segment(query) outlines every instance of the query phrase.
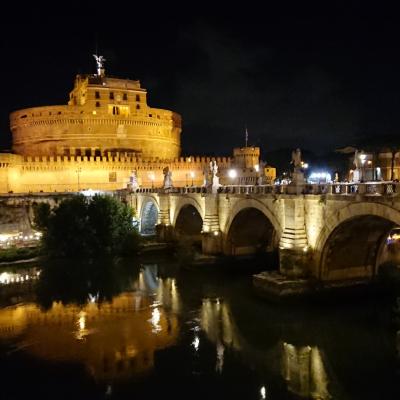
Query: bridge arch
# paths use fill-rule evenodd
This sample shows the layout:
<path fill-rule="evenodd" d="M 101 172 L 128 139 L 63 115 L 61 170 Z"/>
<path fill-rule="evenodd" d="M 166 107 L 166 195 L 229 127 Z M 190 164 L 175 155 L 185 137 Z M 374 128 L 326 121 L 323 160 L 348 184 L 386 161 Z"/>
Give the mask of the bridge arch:
<path fill-rule="evenodd" d="M 382 203 L 368 202 L 350 204 L 328 215 L 325 224 L 318 237 L 315 248 L 315 259 L 317 268 L 316 275 L 323 280 L 338 280 L 362 278 L 371 278 L 378 273 L 380 257 L 386 239 L 393 228 L 400 225 L 400 211 Z"/>
<path fill-rule="evenodd" d="M 223 230 L 224 237 L 223 248 L 224 253 L 233 255 L 246 254 L 251 254 L 259 252 L 271 251 L 277 249 L 280 236 L 282 231 L 281 226 L 273 213 L 266 205 L 259 201 L 254 199 L 242 199 L 233 206 Z"/>
<path fill-rule="evenodd" d="M 203 219 L 198 211 L 192 204 L 187 204 L 181 207 L 176 217 L 174 228 L 175 228 L 175 234 L 177 238 L 182 237 L 189 238 L 197 242 L 201 242 L 201 235 L 203 224 Z"/>
<path fill-rule="evenodd" d="M 181 211 L 183 209 L 189 206 L 193 207 L 198 213 L 203 220 L 204 218 L 204 211 L 202 206 L 194 198 L 185 196 L 185 197 L 179 200 L 175 207 L 174 213 L 173 215 L 172 224 L 175 228 L 176 222 Z"/>
<path fill-rule="evenodd" d="M 141 234 L 148 235 L 154 235 L 156 232 L 156 225 L 158 222 L 159 209 L 159 205 L 157 201 L 153 196 L 147 196 L 142 199 L 140 210 L 140 228 L 139 230 Z"/>
<path fill-rule="evenodd" d="M 176 238 L 184 237 L 197 242 L 201 242 L 201 234 L 203 223 L 204 212 L 200 204 L 193 197 L 184 197 L 179 199 L 174 208 L 172 223 Z"/>

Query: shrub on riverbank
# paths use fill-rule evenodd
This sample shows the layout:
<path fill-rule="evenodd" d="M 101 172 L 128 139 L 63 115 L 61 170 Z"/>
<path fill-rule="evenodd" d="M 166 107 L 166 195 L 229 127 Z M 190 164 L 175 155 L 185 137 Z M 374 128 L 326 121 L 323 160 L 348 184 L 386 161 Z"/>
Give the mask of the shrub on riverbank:
<path fill-rule="evenodd" d="M 22 248 L 13 247 L 9 248 L 0 250 L 0 262 L 10 262 L 28 259 L 36 257 L 41 254 L 40 253 L 41 249 L 38 247 L 31 247 L 33 248 L 28 247 Z"/>
<path fill-rule="evenodd" d="M 52 210 L 41 204 L 36 207 L 35 212 L 36 225 L 42 229 L 43 235 L 42 241 L 45 253 L 51 257 L 86 258 L 95 258 L 110 255 L 129 255 L 137 253 L 140 240 L 140 236 L 132 224 L 134 213 L 133 209 L 127 205 L 110 196 L 98 196 L 88 199 L 80 194 L 69 199 L 65 199 L 58 206 Z"/>

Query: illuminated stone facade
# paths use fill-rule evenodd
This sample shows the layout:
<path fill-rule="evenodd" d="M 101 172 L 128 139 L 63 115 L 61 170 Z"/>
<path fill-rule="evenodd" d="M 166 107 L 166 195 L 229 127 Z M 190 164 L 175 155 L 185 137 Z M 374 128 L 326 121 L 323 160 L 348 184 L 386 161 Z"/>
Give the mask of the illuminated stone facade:
<path fill-rule="evenodd" d="M 28 108 L 11 113 L 10 121 L 13 143 L 13 153 L 0 153 L 0 193 L 77 192 L 85 189 L 100 190 L 113 190 L 127 188 L 132 181 L 140 187 L 162 187 L 164 182 L 164 170 L 167 166 L 172 175 L 172 182 L 175 187 L 207 185 L 210 173 L 210 161 L 216 161 L 221 184 L 260 184 L 270 183 L 271 179 L 259 179 L 260 175 L 258 168 L 260 151 L 259 147 L 247 147 L 234 149 L 233 157 L 181 157 L 181 118 L 179 113 L 147 106 L 147 92 L 141 86 L 139 81 L 107 77 L 101 65 L 95 75 L 78 75 L 67 105 Z M 236 168 L 237 180 L 228 177 L 228 170 Z"/>
<path fill-rule="evenodd" d="M 174 159 L 180 156 L 181 118 L 179 114 L 163 109 L 152 108 L 147 105 L 146 90 L 140 87 L 140 81 L 118 79 L 94 75 L 84 76 L 78 75 L 67 105 L 29 108 L 13 112 L 10 116 L 10 125 L 13 137 L 13 151 L 18 154 L 29 156 L 99 156 L 107 154 L 125 153 L 139 155 L 144 158 Z"/>
<path fill-rule="evenodd" d="M 170 160 L 161 160 L 151 159 L 145 160 L 124 153 L 124 154 L 97 156 L 24 156 L 12 154 L 0 154 L 0 193 L 59 192 L 72 192 L 85 189 L 102 190 L 113 190 L 126 188 L 133 174 L 136 173 L 138 185 L 146 187 L 161 187 L 164 179 L 163 170 L 167 166 L 172 172 L 172 178 L 174 186 L 201 186 L 204 182 L 204 171 L 211 161 L 211 157 L 189 157 Z M 224 157 L 217 157 L 217 162 L 221 169 L 230 167 L 231 159 Z"/>

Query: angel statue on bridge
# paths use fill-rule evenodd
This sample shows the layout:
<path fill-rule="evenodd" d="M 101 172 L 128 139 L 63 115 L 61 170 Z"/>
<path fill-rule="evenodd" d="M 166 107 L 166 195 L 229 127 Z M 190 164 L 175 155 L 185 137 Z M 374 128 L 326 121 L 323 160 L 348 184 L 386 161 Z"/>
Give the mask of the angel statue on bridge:
<path fill-rule="evenodd" d="M 294 151 L 292 151 L 292 159 L 291 163 L 293 164 L 295 170 L 297 170 L 301 168 L 302 166 L 301 154 L 301 150 L 298 148 Z"/>
<path fill-rule="evenodd" d="M 168 189 L 173 187 L 172 180 L 172 173 L 169 168 L 168 166 L 163 169 L 164 178 L 163 187 L 164 189 Z"/>

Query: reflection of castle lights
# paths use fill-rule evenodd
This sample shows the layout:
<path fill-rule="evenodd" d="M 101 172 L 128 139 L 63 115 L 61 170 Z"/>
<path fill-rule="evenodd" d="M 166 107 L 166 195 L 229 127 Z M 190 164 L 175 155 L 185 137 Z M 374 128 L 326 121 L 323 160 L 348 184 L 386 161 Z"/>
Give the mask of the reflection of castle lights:
<path fill-rule="evenodd" d="M 13 283 L 25 282 L 33 279 L 37 279 L 41 271 L 37 271 L 33 270 L 30 274 L 24 273 L 4 272 L 0 273 L 0 285 L 7 285 Z"/>
<path fill-rule="evenodd" d="M 218 343 L 216 348 L 217 352 L 217 356 L 216 371 L 220 373 L 222 372 L 224 361 L 224 352 L 225 348 L 223 344 L 219 343 Z"/>
<path fill-rule="evenodd" d="M 262 400 L 266 399 L 266 390 L 265 386 L 262 386 L 260 390 L 261 399 L 264 399 Z"/>
<path fill-rule="evenodd" d="M 162 329 L 160 325 L 159 324 L 161 316 L 161 314 L 158 308 L 156 307 L 154 307 L 152 311 L 152 316 L 150 320 L 149 321 L 151 322 L 152 326 L 152 331 L 153 333 L 157 333 L 161 331 Z"/>
<path fill-rule="evenodd" d="M 193 341 L 192 340 L 192 345 L 194 348 L 196 352 L 197 352 L 199 348 L 200 340 L 198 336 L 196 335 Z"/>
<path fill-rule="evenodd" d="M 79 313 L 79 317 L 77 323 L 78 331 L 77 329 L 75 337 L 79 340 L 83 340 L 88 333 L 87 329 L 86 328 L 86 312 L 82 311 Z"/>
<path fill-rule="evenodd" d="M 80 330 L 84 330 L 86 325 L 85 316 L 84 314 L 80 316 L 78 321 L 79 327 Z"/>

